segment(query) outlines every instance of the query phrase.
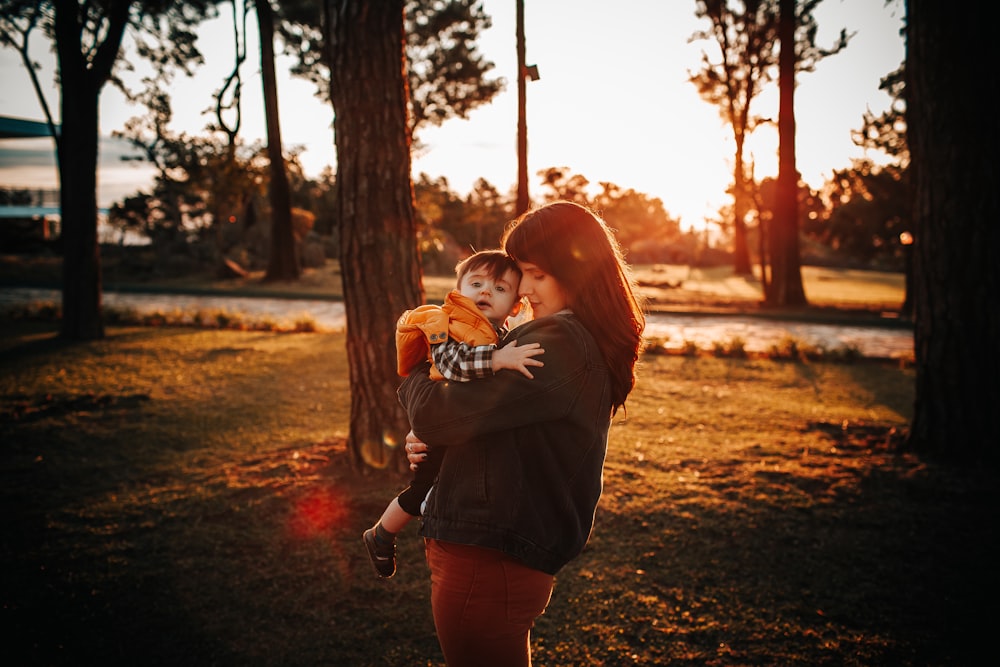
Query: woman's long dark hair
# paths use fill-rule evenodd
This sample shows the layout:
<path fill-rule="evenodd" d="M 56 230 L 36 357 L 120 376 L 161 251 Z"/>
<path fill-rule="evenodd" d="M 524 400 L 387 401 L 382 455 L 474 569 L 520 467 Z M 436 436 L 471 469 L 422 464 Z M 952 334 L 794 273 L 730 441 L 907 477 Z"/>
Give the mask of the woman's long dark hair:
<path fill-rule="evenodd" d="M 587 208 L 569 201 L 558 201 L 527 212 L 509 224 L 504 233 L 501 244 L 505 251 L 517 261 L 534 264 L 557 280 L 567 295 L 570 308 L 595 338 L 610 372 L 613 412 L 623 405 L 635 382 L 635 368 L 641 348 L 645 317 L 628 265 L 624 261 L 620 246 L 611 231 L 599 216 Z"/>

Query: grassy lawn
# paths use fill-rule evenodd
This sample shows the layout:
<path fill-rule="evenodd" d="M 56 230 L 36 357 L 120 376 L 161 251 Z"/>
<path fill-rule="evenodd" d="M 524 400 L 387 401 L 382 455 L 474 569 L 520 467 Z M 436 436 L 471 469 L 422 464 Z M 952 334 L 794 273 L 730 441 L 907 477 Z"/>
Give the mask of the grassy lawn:
<path fill-rule="evenodd" d="M 401 539 L 399 573 L 389 581 L 376 579 L 359 538 L 406 479 L 389 472 L 352 472 L 345 451 L 349 398 L 343 335 L 113 326 L 104 341 L 69 345 L 54 339 L 55 323 L 0 320 L 0 441 L 4 654 L 8 665 L 341 665 L 350 666 L 443 665 L 430 617 L 429 580 L 415 524 Z M 614 425 L 595 533 L 585 553 L 559 573 L 552 602 L 532 635 L 538 665 L 974 665 L 987 646 L 987 611 L 997 594 L 998 487 L 987 473 L 949 470 L 918 459 L 900 448 L 914 398 L 912 368 L 868 361 L 844 364 L 646 355 L 636 391 Z"/>

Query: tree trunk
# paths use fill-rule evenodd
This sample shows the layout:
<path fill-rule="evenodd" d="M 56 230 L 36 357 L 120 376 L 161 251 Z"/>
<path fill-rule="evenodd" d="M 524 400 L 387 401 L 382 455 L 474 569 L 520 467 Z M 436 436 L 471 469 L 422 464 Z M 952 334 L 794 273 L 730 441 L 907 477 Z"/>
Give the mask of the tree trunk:
<path fill-rule="evenodd" d="M 744 135 L 739 135 L 737 139 L 734 173 L 734 210 L 733 245 L 733 262 L 734 274 L 744 276 L 752 273 L 748 248 L 746 224 L 745 219 L 748 208 L 747 201 L 747 194 L 746 175 L 743 162 Z"/>
<path fill-rule="evenodd" d="M 269 0 L 255 0 L 260 39 L 262 80 L 265 104 L 266 128 L 270 169 L 269 197 L 271 208 L 271 237 L 268 266 L 264 280 L 297 280 L 300 275 L 300 268 L 292 225 L 290 190 L 284 161 L 280 128 L 273 45 L 274 33 L 273 14 Z"/>
<path fill-rule="evenodd" d="M 524 0 L 516 0 L 516 44 L 518 75 L 517 80 L 518 102 L 517 137 L 518 166 L 517 177 L 517 194 L 515 215 L 520 215 L 529 209 L 530 203 L 527 156 L 526 91 L 526 68 L 524 18 Z"/>
<path fill-rule="evenodd" d="M 997 97 L 998 79 L 969 64 L 993 63 L 991 21 L 973 20 L 952 6 L 926 0 L 907 0 L 906 114 L 915 196 L 913 262 L 915 332 L 916 394 L 909 444 L 914 450 L 945 460 L 973 465 L 1000 462 L 1000 422 L 996 413 L 1000 400 L 1000 310 L 996 306 L 1000 285 L 1000 265 L 993 256 L 1000 247 L 1000 199 L 995 149 L 1000 143 L 996 123 L 975 121 L 982 117 L 983 101 Z M 962 67 L 941 56 L 947 53 L 962 53 Z"/>
<path fill-rule="evenodd" d="M 758 223 L 758 244 L 760 279 L 762 292 L 765 302 L 771 291 L 770 282 L 770 259 L 768 255 L 769 240 L 770 234 L 769 230 L 771 225 L 761 216 Z"/>
<path fill-rule="evenodd" d="M 63 273 L 61 337 L 72 340 L 90 340 L 104 338 L 101 307 L 102 296 L 100 250 L 98 241 L 97 180 L 100 93 L 109 76 L 119 50 L 127 19 L 130 2 L 109 3 L 107 27 L 97 48 L 90 44 L 85 58 L 82 42 L 83 29 L 79 3 L 63 0 L 55 3 L 54 23 L 61 95 L 61 129 L 56 141 L 60 187 L 61 238 L 63 257 Z"/>
<path fill-rule="evenodd" d="M 795 71 L 795 0 L 780 0 L 779 40 L 781 46 L 779 56 L 779 168 L 775 212 L 771 227 L 771 279 L 765 299 L 767 305 L 783 307 L 806 305 L 806 300 L 801 275 L 801 265 L 798 235 L 798 176 L 795 160 L 795 129 L 794 106 Z"/>
<path fill-rule="evenodd" d="M 912 235 L 906 243 L 902 245 L 902 249 L 904 256 L 904 299 L 900 309 L 900 317 L 912 321 L 914 309 L 914 284 Z"/>
<path fill-rule="evenodd" d="M 394 333 L 396 320 L 403 311 L 419 305 L 423 301 L 412 188 L 403 23 L 403 0 L 331 0 L 328 7 L 331 96 L 335 112 L 335 130 L 338 171 L 336 204 L 340 239 L 340 259 L 347 324 L 347 351 L 349 363 L 351 400 L 349 446 L 356 464 L 406 469 L 401 445 L 409 424 L 395 393 L 400 381 L 396 373 Z"/>
<path fill-rule="evenodd" d="M 61 241 L 63 261 L 62 316 L 60 335 L 69 340 L 90 340 L 104 338 L 102 318 L 102 284 L 99 246 L 97 232 L 98 224 L 96 190 L 97 186 L 98 136 L 98 95 L 84 86 L 64 85 L 59 160 L 61 227 Z"/>

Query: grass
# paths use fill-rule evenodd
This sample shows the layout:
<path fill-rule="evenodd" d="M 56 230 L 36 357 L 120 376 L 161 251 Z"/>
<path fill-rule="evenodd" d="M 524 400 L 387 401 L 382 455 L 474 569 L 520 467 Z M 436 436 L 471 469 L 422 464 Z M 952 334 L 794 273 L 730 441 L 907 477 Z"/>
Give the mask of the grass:
<path fill-rule="evenodd" d="M 0 458 L 3 529 L 3 609 L 8 665 L 443 665 L 430 616 L 428 576 L 415 526 L 400 539 L 400 572 L 388 582 L 375 578 L 359 538 L 406 480 L 392 473 L 353 473 L 345 449 L 350 400 L 342 334 L 111 326 L 106 340 L 70 345 L 54 338 L 54 322 L 0 319 Z M 759 358 L 646 355 L 627 413 L 614 422 L 595 534 L 585 552 L 558 575 L 552 602 L 533 633 L 534 657 L 539 665 L 973 665 L 988 647 L 987 612 L 997 592 L 997 486 L 987 473 L 940 468 L 901 449 L 913 401 L 913 370 L 896 364 L 787 362 Z"/>

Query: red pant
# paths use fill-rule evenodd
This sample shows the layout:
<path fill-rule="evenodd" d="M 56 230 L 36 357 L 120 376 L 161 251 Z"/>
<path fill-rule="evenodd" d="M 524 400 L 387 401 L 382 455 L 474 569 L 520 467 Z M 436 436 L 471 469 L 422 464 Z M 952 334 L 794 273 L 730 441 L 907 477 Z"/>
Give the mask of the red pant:
<path fill-rule="evenodd" d="M 497 550 L 427 539 L 425 544 L 432 585 L 432 608 L 438 639 L 449 667 L 530 667 L 530 632 L 536 618 L 544 612 L 550 598 L 554 582 L 553 576 L 528 567 Z"/>

